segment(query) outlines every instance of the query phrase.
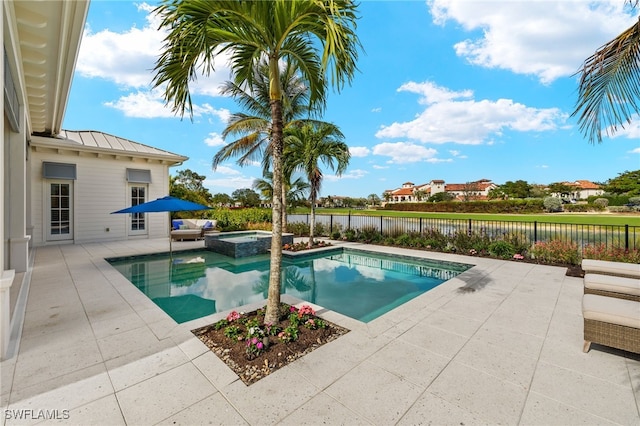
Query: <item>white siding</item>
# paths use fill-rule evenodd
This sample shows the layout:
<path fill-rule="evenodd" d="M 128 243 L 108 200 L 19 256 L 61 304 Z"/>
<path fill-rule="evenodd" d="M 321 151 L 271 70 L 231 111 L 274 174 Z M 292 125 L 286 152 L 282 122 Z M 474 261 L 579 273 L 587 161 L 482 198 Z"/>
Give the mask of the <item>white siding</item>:
<path fill-rule="evenodd" d="M 42 161 L 76 164 L 77 178 L 73 183 L 74 194 L 73 207 L 73 217 L 74 243 L 116 240 L 124 240 L 130 238 L 151 238 L 168 237 L 168 213 L 147 213 L 147 235 L 129 236 L 128 229 L 128 215 L 110 213 L 130 206 L 126 168 L 147 169 L 151 171 L 152 183 L 148 185 L 147 202 L 169 194 L 168 166 L 140 159 L 117 160 L 112 158 L 98 157 L 94 154 L 77 153 L 61 154 L 45 151 L 34 151 L 31 159 L 33 242 L 35 246 L 46 245 L 46 224 L 47 216 L 45 211 L 46 201 L 44 190 L 47 183 L 42 179 Z"/>

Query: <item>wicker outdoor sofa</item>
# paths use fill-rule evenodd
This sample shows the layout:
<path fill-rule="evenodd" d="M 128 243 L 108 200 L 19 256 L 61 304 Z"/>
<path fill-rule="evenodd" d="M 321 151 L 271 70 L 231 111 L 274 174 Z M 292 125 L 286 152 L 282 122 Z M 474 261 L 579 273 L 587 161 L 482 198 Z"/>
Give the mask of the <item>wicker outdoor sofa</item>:
<path fill-rule="evenodd" d="M 640 354 L 640 265 L 627 263 L 592 260 L 583 260 L 581 269 L 585 270 L 583 303 L 582 307 L 584 320 L 584 352 L 588 352 L 592 343 L 598 344 Z"/>

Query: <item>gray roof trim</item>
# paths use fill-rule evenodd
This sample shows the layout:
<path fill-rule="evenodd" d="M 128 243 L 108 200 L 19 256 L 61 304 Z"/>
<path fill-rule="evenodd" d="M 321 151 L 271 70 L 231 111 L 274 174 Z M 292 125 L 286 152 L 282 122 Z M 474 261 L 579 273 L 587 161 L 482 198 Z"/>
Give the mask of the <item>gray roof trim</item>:
<path fill-rule="evenodd" d="M 31 146 L 76 150 L 90 152 L 129 156 L 144 158 L 151 158 L 172 161 L 177 163 L 187 161 L 188 157 L 180 155 L 105 133 L 96 131 L 72 131 L 62 130 L 58 137 L 53 138 L 47 137 L 33 136 L 31 142 Z"/>

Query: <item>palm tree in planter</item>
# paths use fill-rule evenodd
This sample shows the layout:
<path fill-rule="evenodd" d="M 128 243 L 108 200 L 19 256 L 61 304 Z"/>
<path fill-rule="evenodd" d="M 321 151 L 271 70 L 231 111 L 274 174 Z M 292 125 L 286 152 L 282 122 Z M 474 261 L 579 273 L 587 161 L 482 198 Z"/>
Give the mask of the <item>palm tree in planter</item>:
<path fill-rule="evenodd" d="M 279 64 L 282 60 L 298 69 L 309 90 L 310 110 L 322 110 L 326 102 L 329 82 L 338 90 L 351 81 L 355 73 L 360 42 L 356 34 L 357 6 L 350 0 L 272 0 L 268 1 L 164 0 L 155 10 L 161 20 L 160 29 L 168 31 L 161 54 L 155 64 L 153 84 L 163 90 L 166 103 L 172 103 L 172 110 L 183 116 L 186 111 L 192 118 L 193 110 L 190 87 L 199 72 L 207 74 L 214 70 L 214 59 L 228 53 L 234 83 L 241 87 L 245 85 L 251 90 L 256 83 L 256 70 L 263 59 L 268 61 L 269 101 L 271 115 L 271 127 L 269 149 L 272 155 L 273 189 L 272 240 L 268 299 L 264 322 L 277 324 L 280 299 L 282 256 L 282 207 L 283 101 Z"/>
<path fill-rule="evenodd" d="M 310 201 L 311 205 L 309 238 L 308 247 L 312 247 L 314 240 L 315 216 L 315 207 L 323 177 L 323 173 L 320 167 L 320 162 L 334 171 L 340 176 L 348 166 L 350 155 L 348 147 L 343 141 L 344 136 L 334 124 L 324 123 L 319 125 L 307 124 L 301 127 L 289 129 L 286 135 L 285 150 L 285 168 L 291 168 L 304 174 L 310 186 Z"/>
<path fill-rule="evenodd" d="M 255 70 L 254 83 L 252 87 L 245 85 L 239 85 L 232 81 L 228 81 L 222 86 L 221 93 L 232 97 L 242 106 L 245 111 L 232 114 L 222 134 L 223 138 L 233 137 L 237 139 L 229 143 L 219 150 L 214 157 L 212 165 L 214 170 L 222 163 L 237 156 L 237 163 L 241 166 L 249 165 L 262 160 L 264 177 L 268 174 L 271 182 L 273 173 L 269 171 L 271 164 L 270 140 L 272 124 L 271 119 L 269 64 L 264 59 Z M 311 116 L 317 112 L 309 110 L 309 89 L 302 79 L 300 73 L 289 63 L 280 65 L 280 85 L 282 92 L 283 117 L 282 124 L 284 134 L 292 126 L 296 126 L 315 121 Z M 287 190 L 283 189 L 282 228 L 286 233 L 287 223 Z M 285 185 L 291 180 L 291 176 L 287 176 L 286 171 L 283 177 Z"/>

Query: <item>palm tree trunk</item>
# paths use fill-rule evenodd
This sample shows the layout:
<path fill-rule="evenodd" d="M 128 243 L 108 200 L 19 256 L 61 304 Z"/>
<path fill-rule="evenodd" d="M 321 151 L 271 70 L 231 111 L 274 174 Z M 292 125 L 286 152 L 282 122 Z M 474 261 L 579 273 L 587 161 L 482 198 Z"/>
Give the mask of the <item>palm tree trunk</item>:
<path fill-rule="evenodd" d="M 287 232 L 287 199 L 286 201 L 287 196 L 287 192 L 283 187 L 282 196 L 282 232 L 285 233 Z"/>
<path fill-rule="evenodd" d="M 281 287 L 282 247 L 282 222 L 283 166 L 283 123 L 281 93 L 279 85 L 278 63 L 276 58 L 270 58 L 270 99 L 272 119 L 272 149 L 273 175 L 272 186 L 273 190 L 272 199 L 273 203 L 272 216 L 272 235 L 270 259 L 270 271 L 268 296 L 264 322 L 268 324 L 278 324 L 279 320 L 280 295 Z"/>
<path fill-rule="evenodd" d="M 309 239 L 308 246 L 310 249 L 313 245 L 315 230 L 315 213 L 316 195 L 314 191 L 312 189 L 311 200 L 310 220 L 309 229 Z"/>

